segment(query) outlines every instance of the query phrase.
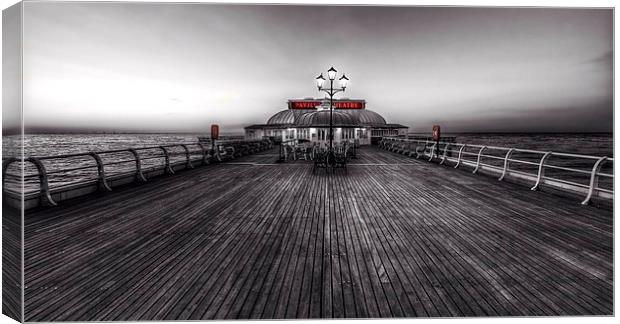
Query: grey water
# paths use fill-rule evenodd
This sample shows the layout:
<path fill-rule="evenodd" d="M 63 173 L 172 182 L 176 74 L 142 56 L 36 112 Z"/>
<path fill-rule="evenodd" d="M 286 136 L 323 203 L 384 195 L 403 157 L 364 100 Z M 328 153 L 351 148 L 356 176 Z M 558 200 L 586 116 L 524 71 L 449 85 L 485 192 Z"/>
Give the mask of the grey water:
<path fill-rule="evenodd" d="M 458 143 L 484 145 L 547 151 L 588 155 L 613 157 L 613 133 L 477 133 L 469 133 L 465 134 L 455 133 L 445 135 L 452 136 L 456 136 Z"/>
<path fill-rule="evenodd" d="M 24 156 L 38 156 L 62 155 L 88 152 L 150 147 L 161 145 L 185 143 L 198 143 L 198 136 L 208 136 L 208 134 L 36 134 L 23 136 Z M 597 156 L 613 157 L 613 133 L 561 133 L 557 134 L 545 133 L 457 133 L 443 135 L 456 137 L 456 141 L 460 143 L 559 152 Z M 87 156 L 60 159 L 45 160 L 44 164 L 49 175 L 50 188 L 86 180 L 95 180 L 97 175 L 96 165 L 93 159 Z M 127 152 L 101 155 L 105 164 L 113 163 L 106 168 L 106 174 L 111 175 L 132 171 L 135 167 L 134 157 Z M 161 150 L 155 148 L 141 151 L 144 169 L 164 164 Z M 596 160 L 566 159 L 558 159 L 557 165 L 588 171 Z M 25 163 L 25 191 L 33 191 L 38 189 L 38 180 L 34 166 Z M 16 155 L 15 147 L 20 144 L 16 136 L 3 136 L 3 158 Z M 20 173 L 15 163 L 7 170 L 6 188 L 18 189 L 17 180 L 10 175 Z M 180 147 L 170 149 L 173 162 L 185 158 L 185 152 Z M 520 159 L 535 162 L 541 157 L 523 155 Z M 500 167 L 502 161 L 498 159 L 487 162 Z M 612 163 L 607 163 L 604 172 L 614 172 L 611 168 Z M 583 175 L 580 180 L 584 183 L 589 179 Z M 196 156 L 197 146 L 190 146 Z M 529 171 L 535 172 L 536 165 L 532 165 Z M 77 169 L 69 172 L 61 171 L 69 168 Z M 222 134 L 229 136 L 237 136 L 243 134 Z M 475 150 L 469 152 L 470 156 L 476 154 Z M 496 151 L 493 155 L 506 154 Z"/>

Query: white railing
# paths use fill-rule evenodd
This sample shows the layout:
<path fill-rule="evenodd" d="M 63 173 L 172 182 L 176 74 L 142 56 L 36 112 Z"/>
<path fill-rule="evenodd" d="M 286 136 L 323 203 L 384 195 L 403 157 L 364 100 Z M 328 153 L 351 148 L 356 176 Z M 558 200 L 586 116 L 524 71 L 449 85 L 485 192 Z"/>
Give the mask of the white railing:
<path fill-rule="evenodd" d="M 472 168 L 474 174 L 482 170 L 488 173 L 497 175 L 500 182 L 508 177 L 528 181 L 533 184 L 530 190 L 538 190 L 541 185 L 567 192 L 584 195 L 583 205 L 589 204 L 594 197 L 613 201 L 613 171 L 602 172 L 603 166 L 613 166 L 613 159 L 605 156 L 597 156 L 503 147 L 448 142 L 421 140 L 389 137 L 384 139 L 378 144 L 381 148 L 402 154 L 418 158 L 425 158 L 429 161 L 436 160 L 441 164 L 453 163 L 454 169 L 466 165 Z M 609 186 L 604 188 L 598 185 L 601 179 L 606 179 Z M 572 165 L 576 164 L 587 165 L 587 169 L 580 169 Z M 575 179 L 580 177 L 585 179 L 588 183 L 579 183 Z M 551 176 L 545 173 L 550 170 L 556 171 L 557 175 Z M 557 165 L 562 160 L 570 165 Z M 514 157 L 521 154 L 521 158 Z"/>
<path fill-rule="evenodd" d="M 52 195 L 62 196 L 63 193 L 83 187 L 96 186 L 97 191 L 112 191 L 111 181 L 120 178 L 132 178 L 132 182 L 147 182 L 146 173 L 150 171 L 161 170 L 163 174 L 175 174 L 174 167 L 189 169 L 194 168 L 194 163 L 205 165 L 214 162 L 220 162 L 269 149 L 273 144 L 267 140 L 218 140 L 209 144 L 202 142 L 170 144 L 142 147 L 44 156 L 31 156 L 22 160 L 15 158 L 7 158 L 2 161 L 2 182 L 3 192 L 17 196 L 36 195 L 41 201 L 41 205 L 50 206 L 58 205 Z M 8 177 L 19 182 L 37 178 L 38 186 L 27 191 L 21 192 L 22 187 L 8 188 L 6 183 Z M 131 169 L 119 172 L 114 175 L 110 176 L 109 172 L 121 165 L 133 164 Z M 30 167 L 34 172 L 20 173 L 20 163 Z M 49 171 L 45 164 L 49 161 L 56 162 L 57 167 Z M 63 180 L 54 183 L 50 182 L 50 176 L 58 177 Z M 7 171 L 12 164 L 18 166 L 11 172 Z M 85 176 L 93 176 L 96 171 L 96 177 L 94 181 Z M 154 162 L 152 166 L 145 167 L 145 162 Z"/>

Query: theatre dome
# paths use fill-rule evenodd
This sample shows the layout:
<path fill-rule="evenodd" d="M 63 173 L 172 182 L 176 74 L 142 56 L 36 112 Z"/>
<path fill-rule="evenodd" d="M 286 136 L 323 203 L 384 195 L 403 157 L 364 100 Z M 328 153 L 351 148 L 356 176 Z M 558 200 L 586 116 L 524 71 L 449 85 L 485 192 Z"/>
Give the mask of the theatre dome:
<path fill-rule="evenodd" d="M 297 126 L 306 127 L 329 127 L 330 121 L 330 110 L 321 110 L 319 111 L 315 111 L 303 114 L 299 117 L 297 122 Z M 336 127 L 354 127 L 358 126 L 358 118 L 352 114 L 347 113 L 335 110 L 333 113 L 333 125 Z"/>
<path fill-rule="evenodd" d="M 282 125 L 295 124 L 296 120 L 299 116 L 309 112 L 313 112 L 317 110 L 314 109 L 288 109 L 279 112 L 275 114 L 270 118 L 268 119 L 267 124 L 272 125 Z"/>
<path fill-rule="evenodd" d="M 385 119 L 379 114 L 373 111 L 365 109 L 361 110 L 353 111 L 350 112 L 356 115 L 359 121 L 359 124 L 366 126 L 383 125 L 387 123 Z"/>
<path fill-rule="evenodd" d="M 276 112 L 263 124 L 255 124 L 244 127 L 247 139 L 262 139 L 269 138 L 276 142 L 280 141 L 301 140 L 320 144 L 326 142 L 326 133 L 330 126 L 330 101 L 325 98 L 306 98 L 302 99 L 291 99 L 287 100 L 288 109 Z M 361 145 L 369 145 L 378 143 L 381 138 L 388 136 L 406 136 L 409 127 L 400 124 L 388 123 L 384 117 L 373 111 L 366 109 L 366 101 L 362 99 L 355 99 L 342 98 L 333 101 L 333 109 L 334 143 L 345 141 L 356 141 Z"/>

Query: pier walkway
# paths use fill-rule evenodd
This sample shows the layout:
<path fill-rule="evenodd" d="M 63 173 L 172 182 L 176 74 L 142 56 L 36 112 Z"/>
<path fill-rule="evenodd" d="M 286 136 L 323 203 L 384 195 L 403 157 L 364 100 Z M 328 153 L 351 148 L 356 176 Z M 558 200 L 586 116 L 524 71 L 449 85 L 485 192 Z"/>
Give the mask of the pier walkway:
<path fill-rule="evenodd" d="M 347 175 L 339 169 L 334 176 L 321 170 L 313 176 L 311 163 L 275 164 L 276 150 L 220 164 L 205 166 L 150 180 L 145 184 L 120 187 L 111 192 L 69 200 L 57 207 L 27 211 L 25 219 L 25 321 L 136 320 L 246 318 L 392 317 L 613 314 L 613 212 L 466 172 L 371 148 L 362 148 L 359 159 L 350 162 Z"/>

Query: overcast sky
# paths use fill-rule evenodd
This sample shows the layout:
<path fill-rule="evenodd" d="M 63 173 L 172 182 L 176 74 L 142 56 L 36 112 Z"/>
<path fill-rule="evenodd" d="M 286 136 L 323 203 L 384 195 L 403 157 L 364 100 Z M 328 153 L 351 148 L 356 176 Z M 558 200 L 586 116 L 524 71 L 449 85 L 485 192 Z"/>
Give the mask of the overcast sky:
<path fill-rule="evenodd" d="M 29 130 L 100 130 L 174 132 L 204 132 L 211 123 L 219 123 L 224 132 L 237 131 L 250 124 L 263 123 L 274 113 L 286 108 L 286 99 L 318 96 L 313 79 L 332 65 L 351 79 L 345 97 L 366 99 L 368 108 L 381 114 L 390 122 L 409 125 L 412 131 L 429 131 L 432 124 L 439 123 L 445 132 L 522 131 L 612 131 L 612 58 L 612 11 L 601 9 L 547 9 L 293 6 L 136 3 L 60 3 L 26 2 L 24 17 L 24 116 Z"/>

